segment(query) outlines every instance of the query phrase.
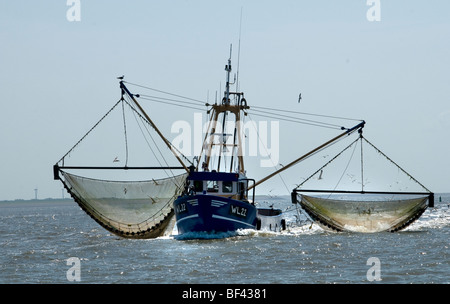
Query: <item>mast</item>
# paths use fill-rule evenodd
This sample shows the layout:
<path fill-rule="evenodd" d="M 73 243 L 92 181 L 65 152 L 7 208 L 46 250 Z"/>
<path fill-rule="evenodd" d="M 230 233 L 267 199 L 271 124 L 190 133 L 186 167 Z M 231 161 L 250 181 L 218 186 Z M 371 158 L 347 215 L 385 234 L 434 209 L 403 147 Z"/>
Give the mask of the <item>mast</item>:
<path fill-rule="evenodd" d="M 226 86 L 224 94 L 225 96 L 223 100 L 222 99 L 222 104 L 226 105 L 230 105 L 230 98 L 229 100 L 230 92 L 230 74 L 232 69 L 231 67 L 231 63 L 232 45 L 230 45 L 230 56 L 228 60 L 228 64 L 225 66 L 226 76 Z M 227 111 L 224 111 L 223 114 L 222 129 L 222 133 L 220 139 L 221 144 L 220 147 L 220 151 L 218 159 L 217 171 L 220 171 L 220 167 L 221 159 L 223 152 L 223 148 L 225 147 L 226 139 L 225 128 L 227 113 Z"/>
<path fill-rule="evenodd" d="M 210 123 L 211 127 L 208 131 L 209 137 L 206 148 L 205 157 L 205 167 L 209 167 L 211 159 L 212 148 L 214 145 L 214 136 L 220 136 L 219 144 L 220 146 L 218 158 L 217 171 L 220 171 L 221 161 L 224 151 L 227 146 L 232 146 L 231 161 L 229 169 L 229 173 L 233 171 L 235 156 L 237 153 L 238 171 L 241 173 L 245 173 L 242 152 L 241 123 L 240 119 L 241 119 L 240 111 L 249 108 L 246 103 L 245 99 L 240 97 L 244 95 L 242 93 L 230 91 L 230 85 L 235 83 L 230 83 L 230 75 L 232 70 L 231 61 L 231 54 L 232 48 L 230 45 L 230 56 L 225 67 L 226 75 L 226 85 L 223 98 L 221 104 L 216 104 L 212 105 L 212 114 Z M 226 139 L 229 134 L 225 134 L 225 127 L 226 125 L 228 112 L 235 114 L 235 125 L 233 135 L 233 144 L 226 144 Z M 222 133 L 216 133 L 216 129 L 220 113 L 223 115 L 222 124 Z M 232 95 L 237 95 L 236 104 L 231 104 L 230 97 Z"/>
<path fill-rule="evenodd" d="M 226 99 L 225 100 L 225 104 L 229 105 L 230 103 L 229 94 L 230 96 L 230 74 L 232 69 L 231 66 L 231 61 L 232 45 L 230 45 L 230 56 L 228 60 L 228 65 L 225 66 L 225 70 L 227 73 L 227 77 L 225 95 Z"/>

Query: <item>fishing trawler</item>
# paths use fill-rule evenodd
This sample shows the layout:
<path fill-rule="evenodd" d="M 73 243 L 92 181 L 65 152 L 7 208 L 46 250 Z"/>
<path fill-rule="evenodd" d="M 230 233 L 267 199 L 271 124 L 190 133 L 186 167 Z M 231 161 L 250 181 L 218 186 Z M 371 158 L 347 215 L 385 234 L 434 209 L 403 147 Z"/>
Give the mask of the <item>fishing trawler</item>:
<path fill-rule="evenodd" d="M 201 169 L 192 166 L 187 178 L 187 182 L 184 193 L 174 201 L 174 205 L 177 229 L 180 233 L 195 232 L 224 232 L 235 231 L 239 229 L 255 229 L 257 225 L 257 209 L 255 205 L 255 188 L 249 196 L 249 185 L 255 183 L 254 179 L 247 178 L 244 166 L 244 160 L 242 154 L 242 142 L 240 126 L 241 114 L 249 108 L 242 92 L 231 92 L 230 89 L 231 55 L 225 68 L 226 72 L 226 89 L 221 103 L 212 105 L 211 114 L 210 128 L 207 132 L 209 138 L 204 144 L 204 161 Z M 227 119 L 229 115 L 234 115 L 234 133 L 230 134 L 225 134 Z M 219 154 L 216 168 L 210 168 L 211 158 L 215 146 L 218 146 Z M 231 158 L 228 170 L 223 170 L 224 166 L 222 159 L 230 147 L 231 151 Z M 217 133 L 217 122 L 221 123 L 219 129 L 223 132 Z"/>
<path fill-rule="evenodd" d="M 65 188 L 83 210 L 105 229 L 116 235 L 126 238 L 154 238 L 171 232 L 175 224 L 179 234 L 202 232 L 212 233 L 235 232 L 240 229 L 251 229 L 277 231 L 287 229 L 281 209 L 258 208 L 255 199 L 255 188 L 262 183 L 336 143 L 352 134 L 359 133 L 361 141 L 365 121 L 360 121 L 354 126 L 349 128 L 337 126 L 341 133 L 258 181 L 248 177 L 244 166 L 242 129 L 241 121 L 250 110 L 243 92 L 232 92 L 230 79 L 231 69 L 231 51 L 226 67 L 226 87 L 221 102 L 211 104 L 188 98 L 189 102 L 195 101 L 207 106 L 210 118 L 200 155 L 191 160 L 182 154 L 162 133 L 140 104 L 138 98 L 165 103 L 178 100 L 135 94 L 131 93 L 126 84 L 132 84 L 120 78 L 121 99 L 53 166 L 54 179 L 61 181 Z M 422 195 L 420 199 L 389 201 L 385 203 L 337 200 L 330 201 L 301 194 L 308 191 L 298 186 L 292 192 L 292 203 L 302 206 L 311 219 L 323 227 L 339 231 L 352 231 L 356 225 L 359 232 L 399 231 L 414 222 L 434 200 L 433 193 L 423 186 L 425 192 L 395 194 Z M 122 111 L 126 153 L 124 167 L 114 158 L 114 166 L 84 166 L 67 164 L 76 147 L 103 122 L 112 111 Z M 126 106 L 138 124 L 141 132 L 154 132 L 171 153 L 164 153 L 159 149 L 151 149 L 154 157 L 163 157 L 158 166 L 128 166 L 128 130 L 129 124 L 126 120 Z M 133 171 L 148 172 L 147 179 L 125 181 L 118 178 L 112 179 L 87 177 L 74 173 L 82 170 L 128 172 Z M 186 97 L 134 84 L 140 88 L 152 90 L 179 98 Z M 390 192 L 369 191 L 362 189 L 358 194 L 394 194 Z M 173 155 L 178 165 L 169 165 L 165 158 L 168 154 Z M 165 177 L 156 178 L 153 172 L 165 172 Z M 155 138 L 150 134 L 145 143 L 155 142 Z M 320 192 L 337 193 L 341 192 L 334 189 Z M 317 171 L 322 179 L 322 171 L 328 163 Z M 309 124 L 312 120 L 303 120 Z M 281 115 L 280 120 L 287 116 Z M 175 174 L 177 170 L 183 172 Z"/>

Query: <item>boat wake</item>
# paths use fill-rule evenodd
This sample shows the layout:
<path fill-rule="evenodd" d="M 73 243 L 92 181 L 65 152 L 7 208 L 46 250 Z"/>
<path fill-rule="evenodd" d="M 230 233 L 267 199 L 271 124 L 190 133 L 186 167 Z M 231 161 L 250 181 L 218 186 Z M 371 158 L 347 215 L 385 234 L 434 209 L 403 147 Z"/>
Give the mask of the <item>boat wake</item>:
<path fill-rule="evenodd" d="M 249 229 L 239 229 L 234 232 L 222 232 L 218 233 L 202 232 L 190 232 L 179 235 L 175 228 L 171 236 L 165 238 L 180 240 L 190 240 L 197 239 L 206 240 L 221 239 L 233 237 L 264 237 L 293 236 L 316 235 L 332 233 L 343 233 L 324 229 L 316 223 L 308 222 L 297 223 L 294 221 L 287 221 L 287 229 L 280 231 L 259 230 Z M 399 233 L 405 232 L 426 231 L 432 229 L 441 229 L 450 227 L 450 204 L 438 204 L 436 207 L 427 209 L 420 219 Z"/>
<path fill-rule="evenodd" d="M 436 208 L 428 208 L 421 217 L 421 218 L 403 231 L 421 231 L 431 229 L 440 229 L 450 227 L 450 204 L 437 204 Z"/>
<path fill-rule="evenodd" d="M 203 240 L 218 239 L 222 239 L 237 236 L 238 232 L 234 231 L 231 231 L 227 232 L 188 232 L 181 234 L 173 234 L 172 237 L 177 240 L 196 240 L 200 239 Z"/>

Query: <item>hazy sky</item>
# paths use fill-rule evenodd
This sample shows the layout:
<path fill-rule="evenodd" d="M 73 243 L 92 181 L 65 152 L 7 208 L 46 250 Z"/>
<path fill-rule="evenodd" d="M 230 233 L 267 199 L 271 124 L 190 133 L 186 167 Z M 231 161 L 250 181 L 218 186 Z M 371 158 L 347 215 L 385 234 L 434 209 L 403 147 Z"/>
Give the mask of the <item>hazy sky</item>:
<path fill-rule="evenodd" d="M 225 85 L 225 66 L 230 47 L 233 43 L 233 67 L 237 65 L 240 16 L 242 8 L 242 23 L 239 82 L 249 104 L 363 119 L 367 122 L 364 135 L 433 192 L 450 192 L 450 1 L 437 1 L 380 0 L 379 21 L 368 21 L 367 12 L 377 2 L 368 5 L 366 0 L 274 1 L 146 1 L 80 0 L 79 21 L 68 21 L 67 12 L 73 7 L 65 0 L 30 1 L 16 0 L 0 0 L 0 85 L 1 89 L 0 144 L 0 200 L 27 199 L 34 198 L 34 189 L 39 188 L 38 198 L 61 197 L 61 183 L 53 180 L 52 167 L 120 97 L 117 76 L 126 75 L 126 80 L 197 99 L 213 99 L 215 92 Z M 338 134 L 332 132 L 317 140 L 313 129 L 305 133 L 280 126 L 280 162 L 287 163 L 320 142 Z M 170 112 L 157 109 L 151 114 L 165 119 L 162 130 L 171 140 L 170 123 L 174 120 Z M 289 188 L 310 174 L 297 169 L 285 175 Z M 271 171 L 248 168 L 249 175 L 256 179 Z M 261 188 L 260 194 L 276 188 L 274 183 Z M 193 122 L 193 112 L 186 112 L 185 121 Z M 296 101 L 301 91 L 303 99 L 300 104 Z M 283 185 L 277 193 L 287 194 Z"/>

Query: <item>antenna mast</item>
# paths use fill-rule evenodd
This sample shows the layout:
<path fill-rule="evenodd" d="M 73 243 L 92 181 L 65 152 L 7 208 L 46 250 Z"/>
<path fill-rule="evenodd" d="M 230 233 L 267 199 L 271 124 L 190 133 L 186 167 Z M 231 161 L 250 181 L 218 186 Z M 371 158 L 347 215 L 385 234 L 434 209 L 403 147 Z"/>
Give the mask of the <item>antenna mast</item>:
<path fill-rule="evenodd" d="M 231 67 L 232 45 L 231 43 L 230 48 L 230 56 L 228 60 L 228 64 L 225 66 L 225 70 L 227 73 L 226 79 L 226 83 L 225 96 L 222 102 L 222 105 L 229 106 L 230 104 L 230 74 L 232 69 Z M 218 158 L 217 172 L 218 171 L 220 171 L 221 158 L 223 153 L 223 148 L 225 147 L 226 149 L 226 143 L 227 141 L 225 132 L 225 128 L 227 113 L 226 109 L 223 113 L 222 129 L 222 133 L 219 138 L 220 140 L 220 152 Z"/>
<path fill-rule="evenodd" d="M 230 74 L 232 69 L 231 66 L 232 47 L 232 43 L 230 46 L 230 56 L 228 60 L 228 65 L 225 66 L 225 70 L 227 73 L 227 78 L 226 87 L 224 104 L 229 105 L 230 103 L 229 94 L 230 96 Z"/>
<path fill-rule="evenodd" d="M 236 89 L 237 92 L 239 92 L 239 75 L 240 57 L 240 50 L 241 38 L 242 20 L 242 8 L 241 6 L 240 21 L 239 33 L 238 50 L 238 54 L 237 71 Z"/>
<path fill-rule="evenodd" d="M 220 145 L 220 150 L 218 156 L 217 167 L 217 171 L 220 171 L 221 165 L 221 161 L 226 155 L 224 152 L 228 145 L 232 147 L 230 163 L 230 172 L 232 172 L 234 168 L 235 156 L 237 159 L 237 171 L 241 173 L 245 173 L 242 151 L 241 124 L 241 116 L 240 111 L 244 111 L 249 108 L 244 98 L 243 97 L 244 93 L 230 91 L 230 85 L 236 83 L 236 77 L 233 83 L 230 82 L 230 77 L 232 69 L 231 65 L 232 45 L 230 45 L 230 56 L 226 65 L 225 64 L 226 78 L 226 85 L 221 104 L 215 103 L 212 107 L 212 114 L 210 120 L 210 127 L 208 127 L 207 137 L 209 134 L 209 140 L 205 139 L 206 148 L 205 149 L 205 160 L 202 166 L 204 170 L 209 170 L 211 157 L 213 146 Z M 234 114 L 235 118 L 234 134 L 226 134 L 226 126 L 228 112 Z M 216 128 L 221 113 L 222 115 L 222 133 L 217 133 Z M 233 136 L 233 144 L 227 144 L 227 140 L 228 136 Z M 231 104 L 230 96 L 235 94 L 235 103 Z M 214 143 L 214 136 L 219 136 L 219 144 Z M 228 165 L 224 165 L 225 170 Z"/>

